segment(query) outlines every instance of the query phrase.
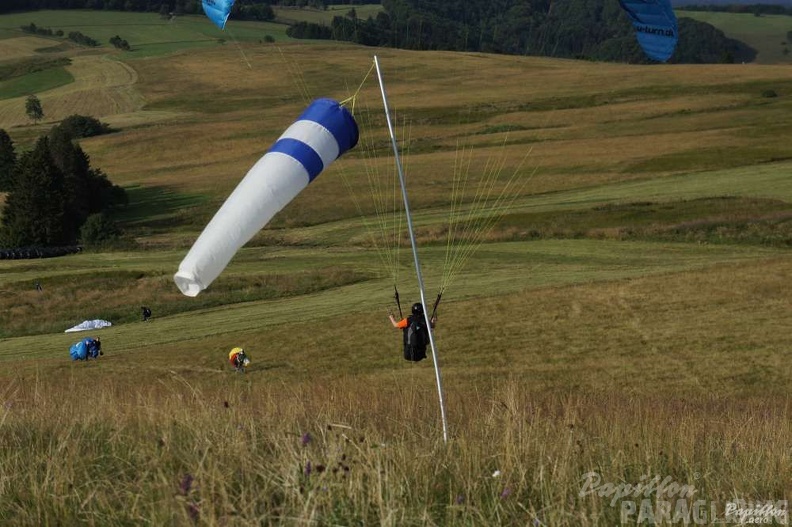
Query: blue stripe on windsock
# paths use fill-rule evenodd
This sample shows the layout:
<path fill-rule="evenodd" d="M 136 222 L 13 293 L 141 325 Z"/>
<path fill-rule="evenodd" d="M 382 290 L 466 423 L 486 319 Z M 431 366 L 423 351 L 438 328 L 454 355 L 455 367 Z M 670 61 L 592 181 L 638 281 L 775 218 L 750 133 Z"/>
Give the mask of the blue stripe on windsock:
<path fill-rule="evenodd" d="M 269 153 L 281 153 L 290 156 L 299 162 L 305 169 L 309 177 L 309 182 L 313 180 L 324 168 L 324 164 L 318 153 L 311 147 L 305 143 L 296 139 L 286 137 L 277 141 L 270 150 Z"/>
<path fill-rule="evenodd" d="M 303 112 L 297 120 L 271 148 L 268 153 L 281 153 L 294 159 L 304 167 L 311 182 L 329 164 L 358 143 L 359 134 L 357 124 L 349 111 L 334 100 L 328 99 L 317 99 Z M 333 153 L 326 159 L 322 158 L 322 153 L 328 157 L 328 149 L 324 148 L 321 154 L 315 149 L 319 146 L 309 144 L 304 140 L 307 128 L 313 129 L 309 133 L 313 142 L 322 142 L 321 136 L 325 137 L 324 143 L 326 147 L 330 142 Z M 331 145 L 334 139 L 336 145 Z M 323 133 L 316 133 L 319 129 Z"/>

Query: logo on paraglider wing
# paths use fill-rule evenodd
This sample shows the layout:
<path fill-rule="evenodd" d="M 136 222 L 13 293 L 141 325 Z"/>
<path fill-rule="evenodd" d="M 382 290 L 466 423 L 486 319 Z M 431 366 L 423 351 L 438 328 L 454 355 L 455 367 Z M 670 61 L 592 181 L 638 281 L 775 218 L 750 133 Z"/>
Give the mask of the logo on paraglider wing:
<path fill-rule="evenodd" d="M 675 35 L 674 29 L 670 28 L 662 28 L 645 25 L 641 26 L 636 25 L 635 28 L 636 32 L 648 34 L 673 38 Z"/>

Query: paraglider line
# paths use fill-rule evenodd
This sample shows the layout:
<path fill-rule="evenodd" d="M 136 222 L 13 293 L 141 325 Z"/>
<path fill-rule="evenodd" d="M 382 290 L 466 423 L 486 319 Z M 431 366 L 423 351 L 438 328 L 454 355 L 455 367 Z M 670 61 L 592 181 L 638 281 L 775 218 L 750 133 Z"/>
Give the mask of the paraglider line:
<path fill-rule="evenodd" d="M 231 38 L 232 42 L 234 43 L 243 59 L 250 70 L 252 70 L 253 69 L 243 50 L 236 39 L 233 34 L 230 30 L 226 30 Z"/>

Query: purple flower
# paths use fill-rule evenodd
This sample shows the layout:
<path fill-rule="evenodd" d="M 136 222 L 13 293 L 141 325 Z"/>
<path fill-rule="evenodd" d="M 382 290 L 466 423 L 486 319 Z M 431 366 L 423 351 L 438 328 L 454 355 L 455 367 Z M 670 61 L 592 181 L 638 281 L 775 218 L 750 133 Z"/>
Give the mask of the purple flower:
<path fill-rule="evenodd" d="M 460 505 L 464 503 L 465 501 L 464 495 L 460 494 L 456 496 L 455 503 L 458 505 Z"/>
<path fill-rule="evenodd" d="M 188 513 L 190 517 L 193 522 L 197 522 L 199 518 L 200 512 L 200 505 L 194 502 L 190 502 L 187 507 Z"/>
<path fill-rule="evenodd" d="M 179 486 L 179 493 L 185 496 L 190 492 L 194 478 L 191 474 L 188 473 L 183 476 Z"/>
<path fill-rule="evenodd" d="M 305 466 L 304 471 L 305 476 L 310 476 L 310 475 L 312 471 L 312 465 L 310 461 L 311 460 L 307 461 Z"/>
<path fill-rule="evenodd" d="M 500 495 L 501 499 L 505 499 L 509 497 L 511 495 L 512 491 L 509 487 L 506 487 L 502 492 Z"/>
<path fill-rule="evenodd" d="M 312 438 L 310 434 L 306 432 L 306 433 L 303 434 L 301 438 L 301 442 L 302 446 L 306 446 L 311 442 Z"/>

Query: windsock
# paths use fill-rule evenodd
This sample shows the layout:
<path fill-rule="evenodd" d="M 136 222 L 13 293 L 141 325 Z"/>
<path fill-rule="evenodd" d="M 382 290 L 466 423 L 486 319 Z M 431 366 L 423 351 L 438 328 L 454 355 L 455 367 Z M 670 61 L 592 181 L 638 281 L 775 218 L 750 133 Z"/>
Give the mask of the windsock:
<path fill-rule="evenodd" d="M 357 124 L 349 111 L 333 99 L 316 99 L 280 137 L 269 150 L 248 172 L 206 227 L 181 263 L 173 280 L 184 295 L 193 297 L 206 288 L 220 275 L 237 251 L 271 220 L 274 215 L 293 199 L 331 163 L 357 144 L 359 136 Z"/>

